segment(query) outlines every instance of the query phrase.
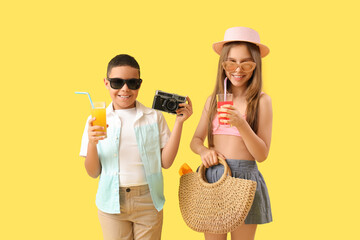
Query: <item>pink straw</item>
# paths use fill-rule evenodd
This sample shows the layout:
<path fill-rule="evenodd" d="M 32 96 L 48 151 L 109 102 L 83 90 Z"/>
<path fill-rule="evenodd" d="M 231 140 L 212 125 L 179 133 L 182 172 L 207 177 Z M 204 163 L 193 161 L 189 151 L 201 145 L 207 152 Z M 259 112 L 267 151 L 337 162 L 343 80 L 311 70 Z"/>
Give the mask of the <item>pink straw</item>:
<path fill-rule="evenodd" d="M 227 77 L 225 77 L 224 82 L 224 101 L 226 101 L 227 95 L 226 97 L 227 87 Z"/>

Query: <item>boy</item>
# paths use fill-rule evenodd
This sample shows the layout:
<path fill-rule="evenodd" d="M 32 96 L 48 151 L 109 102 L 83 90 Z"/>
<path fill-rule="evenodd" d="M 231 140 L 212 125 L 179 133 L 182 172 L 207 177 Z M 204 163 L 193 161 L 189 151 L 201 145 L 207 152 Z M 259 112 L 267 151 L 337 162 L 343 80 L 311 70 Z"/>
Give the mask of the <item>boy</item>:
<path fill-rule="evenodd" d="M 107 136 L 102 132 L 103 128 L 99 126 L 92 126 L 95 118 L 89 119 L 84 131 L 81 147 L 80 156 L 85 157 L 85 167 L 89 175 L 94 178 L 100 177 L 96 201 L 100 223 L 102 228 L 104 239 L 122 239 L 131 240 L 136 239 L 149 240 L 161 239 L 163 213 L 162 209 L 164 204 L 162 167 L 166 169 L 172 165 L 178 150 L 183 123 L 192 113 L 192 102 L 187 98 L 188 103 L 180 104 L 181 108 L 177 109 L 177 117 L 171 134 L 162 113 L 150 108 L 143 106 L 140 102 L 136 101 L 142 81 L 140 77 L 140 66 L 134 58 L 124 53 L 115 57 L 108 63 L 107 76 L 104 80 L 105 86 L 109 91 L 112 102 L 106 109 L 107 125 Z"/>

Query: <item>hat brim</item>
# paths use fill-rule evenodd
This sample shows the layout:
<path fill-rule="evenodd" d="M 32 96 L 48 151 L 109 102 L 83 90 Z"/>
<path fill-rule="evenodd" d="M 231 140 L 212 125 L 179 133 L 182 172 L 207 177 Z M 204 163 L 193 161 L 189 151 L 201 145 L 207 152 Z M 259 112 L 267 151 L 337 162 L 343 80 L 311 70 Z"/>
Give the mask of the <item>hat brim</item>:
<path fill-rule="evenodd" d="M 213 48 L 216 53 L 220 55 L 222 49 L 224 45 L 225 44 L 229 42 L 236 42 L 238 41 L 230 40 L 228 41 L 223 41 L 217 42 L 213 44 Z M 258 46 L 260 50 L 260 53 L 261 57 L 264 57 L 268 55 L 270 51 L 268 47 L 262 44 L 257 43 L 248 41 L 241 41 L 244 42 L 249 42 L 254 44 Z"/>

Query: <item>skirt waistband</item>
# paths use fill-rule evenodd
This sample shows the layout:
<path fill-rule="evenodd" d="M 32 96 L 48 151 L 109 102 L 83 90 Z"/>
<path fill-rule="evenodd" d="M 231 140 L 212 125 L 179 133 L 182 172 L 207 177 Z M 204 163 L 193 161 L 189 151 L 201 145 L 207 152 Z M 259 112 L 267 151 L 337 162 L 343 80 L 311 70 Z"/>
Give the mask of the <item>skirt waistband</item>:
<path fill-rule="evenodd" d="M 226 161 L 230 168 L 231 169 L 237 171 L 235 170 L 242 171 L 258 171 L 258 167 L 256 161 L 254 160 L 244 160 L 230 159 L 226 159 Z"/>

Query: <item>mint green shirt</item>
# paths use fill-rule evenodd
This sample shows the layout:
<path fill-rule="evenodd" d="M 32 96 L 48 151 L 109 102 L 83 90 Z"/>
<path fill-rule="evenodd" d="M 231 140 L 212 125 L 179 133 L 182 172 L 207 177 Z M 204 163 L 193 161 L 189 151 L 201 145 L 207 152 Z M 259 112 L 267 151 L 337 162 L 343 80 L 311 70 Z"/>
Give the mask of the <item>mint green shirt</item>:
<path fill-rule="evenodd" d="M 136 115 L 134 125 L 134 129 L 141 160 L 144 166 L 146 178 L 154 205 L 157 210 L 161 211 L 165 203 L 163 179 L 161 161 L 161 150 L 167 142 L 170 136 L 170 131 L 164 118 L 161 112 L 146 107 L 139 102 L 136 102 Z M 106 113 L 108 127 L 107 132 L 107 138 L 98 142 L 97 147 L 99 158 L 102 166 L 96 199 L 96 204 L 99 209 L 104 212 L 113 214 L 120 213 L 119 184 L 119 150 L 121 127 L 121 122 L 119 118 L 116 114 L 111 103 L 107 108 Z M 86 124 L 81 145 L 80 156 L 86 157 L 87 153 L 88 139 L 88 124 Z"/>

